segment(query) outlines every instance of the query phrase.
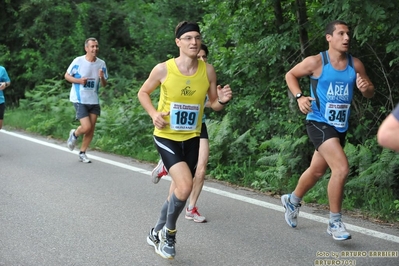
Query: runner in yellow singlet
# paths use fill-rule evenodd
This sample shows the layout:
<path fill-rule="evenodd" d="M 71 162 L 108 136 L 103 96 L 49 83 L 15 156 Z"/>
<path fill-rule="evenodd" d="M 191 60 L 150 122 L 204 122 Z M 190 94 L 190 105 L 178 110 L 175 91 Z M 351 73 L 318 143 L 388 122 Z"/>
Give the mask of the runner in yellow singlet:
<path fill-rule="evenodd" d="M 193 181 L 193 186 L 188 202 L 188 206 L 185 210 L 185 218 L 193 221 L 197 223 L 203 223 L 207 221 L 205 217 L 199 213 L 198 208 L 196 204 L 202 190 L 204 184 L 206 172 L 207 165 L 209 157 L 209 143 L 207 127 L 205 121 L 206 117 L 204 113 L 202 120 L 202 123 L 200 137 L 200 144 L 198 161 Z M 163 176 L 168 175 L 168 173 L 165 168 L 162 159 L 160 159 L 156 167 L 152 171 L 151 179 L 154 184 L 157 184 Z M 197 56 L 198 59 L 203 61 L 207 63 L 207 60 L 209 52 L 208 47 L 202 43 L 201 48 Z M 170 190 L 175 190 L 174 182 L 171 182 Z M 205 103 L 205 107 L 209 107 L 209 103 L 206 97 Z"/>
<path fill-rule="evenodd" d="M 153 69 L 138 93 L 138 97 L 143 107 L 151 117 L 154 125 L 154 142 L 167 170 L 175 183 L 176 188 L 170 192 L 167 199 L 161 209 L 161 213 L 155 227 L 151 229 L 146 242 L 154 247 L 156 252 L 164 258 L 171 259 L 175 258 L 175 247 L 176 225 L 178 217 L 185 206 L 187 199 L 191 193 L 196 164 L 198 160 L 199 142 L 205 98 L 208 93 L 210 107 L 216 111 L 222 110 L 232 97 L 232 92 L 229 85 L 217 86 L 216 74 L 213 66 L 196 58 L 201 46 L 201 38 L 200 29 L 197 23 L 184 21 L 178 24 L 175 31 L 175 41 L 180 53 L 179 57 L 157 64 Z M 160 86 L 161 92 L 157 110 L 152 104 L 150 94 Z"/>

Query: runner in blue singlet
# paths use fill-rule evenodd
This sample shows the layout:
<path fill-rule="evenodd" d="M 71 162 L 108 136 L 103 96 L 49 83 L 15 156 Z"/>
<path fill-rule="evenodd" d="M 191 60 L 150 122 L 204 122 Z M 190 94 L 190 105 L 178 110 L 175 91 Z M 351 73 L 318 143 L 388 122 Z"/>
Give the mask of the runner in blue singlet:
<path fill-rule="evenodd" d="M 348 122 L 355 84 L 365 98 L 371 98 L 374 94 L 374 87 L 367 75 L 363 64 L 359 59 L 348 54 L 350 39 L 350 32 L 347 24 L 342 21 L 333 21 L 327 25 L 325 35 L 329 46 L 328 50 L 317 55 L 307 57 L 303 61 L 292 68 L 286 75 L 286 82 L 291 92 L 296 98 L 300 112 L 306 115 L 308 136 L 314 145 L 315 149 L 309 168 L 302 174 L 294 191 L 281 197 L 281 201 L 285 209 L 285 219 L 289 226 L 296 227 L 300 204 L 303 197 L 325 173 L 328 167 L 332 170 L 327 190 L 330 208 L 330 218 L 326 232 L 336 240 L 346 240 L 351 238 L 342 221 L 341 209 L 345 181 L 349 171 L 348 160 L 344 152 L 345 136 L 348 129 Z M 310 96 L 305 96 L 300 87 L 298 80 L 307 76 L 311 78 Z"/>

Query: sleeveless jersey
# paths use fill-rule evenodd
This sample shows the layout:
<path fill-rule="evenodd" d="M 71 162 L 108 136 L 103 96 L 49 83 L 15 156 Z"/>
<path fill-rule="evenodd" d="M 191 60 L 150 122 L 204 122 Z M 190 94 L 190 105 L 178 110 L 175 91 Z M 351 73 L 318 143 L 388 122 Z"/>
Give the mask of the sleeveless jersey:
<path fill-rule="evenodd" d="M 0 66 L 0 83 L 7 82 L 11 82 L 7 72 L 5 68 L 2 66 Z M 5 102 L 5 98 L 4 95 L 3 90 L 0 90 L 0 104 L 4 103 Z"/>
<path fill-rule="evenodd" d="M 99 100 L 98 93 L 100 85 L 99 70 L 102 69 L 104 73 L 104 78 L 108 80 L 108 75 L 106 65 L 104 61 L 97 57 L 95 62 L 90 62 L 86 59 L 84 55 L 79 57 L 75 58 L 68 68 L 67 73 L 76 78 L 80 78 L 84 77 L 88 78 L 88 79 L 85 85 L 76 83 L 73 83 L 71 88 L 70 95 L 70 101 L 74 103 L 89 104 L 99 104 Z"/>
<path fill-rule="evenodd" d="M 157 112 L 170 112 L 169 116 L 163 118 L 170 124 L 161 130 L 154 128 L 154 135 L 160 137 L 176 141 L 184 141 L 200 135 L 205 98 L 209 87 L 209 82 L 206 70 L 206 64 L 200 60 L 198 62 L 198 69 L 194 75 L 188 76 L 181 74 L 173 58 L 166 61 L 167 72 L 167 76 L 165 80 L 161 85 L 161 89 Z"/>
<path fill-rule="evenodd" d="M 353 61 L 352 56 L 348 54 L 347 57 L 348 64 L 344 70 L 336 70 L 330 63 L 327 50 L 320 53 L 322 58 L 323 65 L 321 75 L 318 77 L 310 76 L 310 90 L 311 96 L 317 100 L 312 101 L 312 112 L 307 114 L 307 120 L 311 120 L 326 123 L 334 127 L 337 131 L 342 133 L 348 131 L 348 121 L 350 114 L 350 107 L 353 96 L 353 91 L 356 80 L 356 72 L 353 66 Z"/>

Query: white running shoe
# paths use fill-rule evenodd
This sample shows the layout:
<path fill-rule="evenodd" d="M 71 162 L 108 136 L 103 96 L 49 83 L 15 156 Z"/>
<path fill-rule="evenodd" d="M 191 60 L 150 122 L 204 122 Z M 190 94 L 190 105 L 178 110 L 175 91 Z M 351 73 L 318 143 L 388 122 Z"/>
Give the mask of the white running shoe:
<path fill-rule="evenodd" d="M 185 218 L 191 220 L 195 221 L 193 222 L 201 223 L 206 222 L 206 218 L 205 217 L 200 215 L 196 206 L 192 210 L 188 210 L 188 208 L 186 208 Z"/>
<path fill-rule="evenodd" d="M 163 163 L 162 158 L 158 163 L 156 167 L 153 169 L 152 174 L 152 182 L 155 184 L 157 184 L 163 176 L 169 175 Z"/>
<path fill-rule="evenodd" d="M 80 153 L 79 156 L 79 160 L 84 163 L 91 163 L 91 161 L 87 156 L 85 153 Z"/>
<path fill-rule="evenodd" d="M 331 223 L 330 221 L 327 229 L 327 233 L 332 236 L 334 240 L 338 240 L 339 241 L 351 239 L 351 235 L 346 230 L 346 228 L 344 224 L 341 220 L 338 220 Z"/>
<path fill-rule="evenodd" d="M 290 194 L 286 194 L 282 196 L 281 197 L 281 201 L 285 209 L 285 219 L 288 225 L 294 228 L 297 226 L 297 217 L 299 213 L 299 209 L 301 206 L 301 204 L 295 205 L 290 202 Z"/>
<path fill-rule="evenodd" d="M 74 135 L 75 129 L 71 129 L 73 130 L 70 130 L 69 137 L 67 141 L 67 146 L 71 152 L 72 151 L 73 151 L 75 147 L 77 139 L 77 138 L 74 137 Z"/>

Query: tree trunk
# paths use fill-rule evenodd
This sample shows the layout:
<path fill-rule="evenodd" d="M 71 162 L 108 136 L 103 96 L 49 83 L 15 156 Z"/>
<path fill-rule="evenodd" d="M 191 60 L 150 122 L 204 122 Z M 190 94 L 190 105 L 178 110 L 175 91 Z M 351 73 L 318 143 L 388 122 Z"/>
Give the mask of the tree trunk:
<path fill-rule="evenodd" d="M 280 28 L 283 24 L 284 22 L 283 18 L 283 14 L 281 4 L 281 0 L 274 0 L 273 3 L 274 10 L 274 14 L 276 19 L 276 28 L 278 33 L 281 33 Z"/>
<path fill-rule="evenodd" d="M 306 24 L 308 23 L 307 16 L 306 4 L 306 0 L 296 0 L 297 12 L 297 19 L 299 27 L 299 35 L 301 47 L 301 52 L 302 58 L 304 58 L 310 55 L 309 43 L 308 34 L 306 28 Z"/>

